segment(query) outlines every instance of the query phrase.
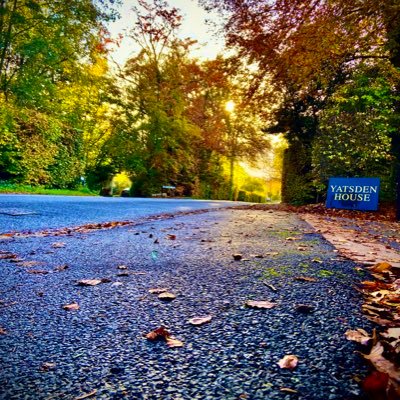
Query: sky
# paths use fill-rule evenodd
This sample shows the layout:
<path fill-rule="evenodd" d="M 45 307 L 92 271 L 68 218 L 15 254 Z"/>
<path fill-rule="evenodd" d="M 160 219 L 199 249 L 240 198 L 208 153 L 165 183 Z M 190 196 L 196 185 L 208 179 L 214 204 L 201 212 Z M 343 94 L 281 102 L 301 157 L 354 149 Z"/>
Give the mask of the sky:
<path fill-rule="evenodd" d="M 210 27 L 206 25 L 206 20 L 211 18 L 216 21 L 216 17 L 205 12 L 202 8 L 197 5 L 197 0 L 166 0 L 169 5 L 180 9 L 183 20 L 180 32 L 178 37 L 185 38 L 189 38 L 197 40 L 203 46 L 197 46 L 198 48 L 193 54 L 198 57 L 203 58 L 214 58 L 223 48 L 223 41 L 221 37 L 218 38 L 213 35 Z M 110 25 L 109 29 L 112 36 L 116 37 L 119 33 L 124 34 L 124 30 L 130 28 L 133 23 L 133 13 L 131 10 L 132 6 L 136 4 L 136 0 L 123 0 L 123 4 L 119 11 L 122 17 Z M 135 50 L 133 41 L 128 38 L 124 38 L 119 48 L 115 48 L 112 54 L 113 60 L 122 65 Z"/>

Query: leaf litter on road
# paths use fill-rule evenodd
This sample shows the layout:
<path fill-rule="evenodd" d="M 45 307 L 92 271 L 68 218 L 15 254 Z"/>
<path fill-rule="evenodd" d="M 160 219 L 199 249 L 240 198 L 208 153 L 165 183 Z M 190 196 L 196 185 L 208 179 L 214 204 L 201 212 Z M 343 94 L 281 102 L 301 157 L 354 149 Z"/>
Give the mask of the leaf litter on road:
<path fill-rule="evenodd" d="M 292 355 L 285 355 L 278 363 L 279 367 L 283 369 L 295 369 L 298 363 L 298 357 L 294 355 L 290 354 Z"/>
<path fill-rule="evenodd" d="M 169 288 L 152 288 L 148 290 L 150 292 L 148 293 L 155 294 L 162 294 L 160 293 L 168 292 Z"/>
<path fill-rule="evenodd" d="M 72 303 L 70 304 L 64 305 L 63 308 L 64 310 L 71 311 L 75 311 L 80 309 L 80 307 L 78 303 Z"/>
<path fill-rule="evenodd" d="M 269 309 L 273 308 L 277 306 L 277 303 L 272 302 L 263 300 L 259 301 L 253 300 L 249 300 L 247 301 L 246 301 L 245 305 L 250 308 L 265 309 Z"/>
<path fill-rule="evenodd" d="M 196 326 L 200 326 L 205 324 L 211 322 L 212 318 L 212 316 L 205 316 L 203 317 L 194 317 L 188 320 L 188 322 L 192 325 Z"/>
<path fill-rule="evenodd" d="M 163 292 L 158 295 L 158 297 L 159 299 L 165 301 L 171 301 L 175 299 L 176 299 L 176 295 L 172 294 L 174 293 L 167 292 Z"/>
<path fill-rule="evenodd" d="M 161 326 L 145 335 L 145 338 L 150 341 L 165 341 L 168 347 L 172 348 L 177 347 L 183 347 L 184 343 L 180 340 L 173 336 L 171 334 L 164 326 Z"/>

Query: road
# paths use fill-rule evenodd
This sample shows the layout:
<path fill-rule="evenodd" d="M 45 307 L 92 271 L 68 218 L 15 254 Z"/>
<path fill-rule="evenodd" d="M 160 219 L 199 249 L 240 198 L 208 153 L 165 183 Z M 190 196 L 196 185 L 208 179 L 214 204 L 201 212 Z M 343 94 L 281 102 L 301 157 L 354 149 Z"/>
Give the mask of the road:
<path fill-rule="evenodd" d="M 160 199 L 90 198 L 9 195 L 0 197 L 0 231 L 9 235 L 0 235 L 0 400 L 36 400 L 94 398 L 98 400 L 128 399 L 147 400 L 234 400 L 242 399 L 362 400 L 360 390 L 353 377 L 367 373 L 353 342 L 346 340 L 345 331 L 362 327 L 369 332 L 373 329 L 361 312 L 362 296 L 353 286 L 367 276 L 355 269 L 355 264 L 335 254 L 331 245 L 295 214 L 281 211 L 228 208 L 233 202 Z M 146 340 L 146 336 L 161 325 L 178 340 L 178 347 L 170 347 L 165 338 L 156 341 Z M 83 224 L 130 220 L 134 224 L 104 226 L 97 229 L 47 229 L 79 226 Z M 279 368 L 278 363 L 285 355 L 295 355 L 300 361 L 293 371 Z M 145 218 L 151 215 L 216 208 L 214 212 L 182 213 L 170 218 Z M 195 317 L 208 317 L 212 320 L 203 326 L 193 326 L 190 321 Z M 157 296 L 166 290 L 171 293 L 168 302 Z M 265 309 L 252 308 L 253 301 L 267 304 Z M 40 229 L 40 234 L 12 233 Z M 82 281 L 95 281 L 94 286 L 82 286 Z"/>
<path fill-rule="evenodd" d="M 0 195 L 0 233 L 19 231 L 47 229 L 75 226 L 91 223 L 97 223 L 113 221 L 125 221 L 158 214 L 190 211 L 204 209 L 223 208 L 238 204 L 244 204 L 227 201 L 218 201 L 183 199 L 120 198 L 92 197 L 60 196 L 26 195 Z"/>

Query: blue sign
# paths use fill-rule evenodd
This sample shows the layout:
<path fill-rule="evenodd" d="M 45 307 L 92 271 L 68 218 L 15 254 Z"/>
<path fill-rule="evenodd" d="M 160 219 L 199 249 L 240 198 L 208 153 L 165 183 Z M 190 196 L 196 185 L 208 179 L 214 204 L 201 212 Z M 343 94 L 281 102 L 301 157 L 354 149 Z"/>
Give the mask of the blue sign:
<path fill-rule="evenodd" d="M 373 210 L 377 210 L 378 206 L 380 183 L 380 178 L 330 178 L 329 182 L 326 205 L 327 208 L 334 208 L 358 210 L 368 211 Z"/>

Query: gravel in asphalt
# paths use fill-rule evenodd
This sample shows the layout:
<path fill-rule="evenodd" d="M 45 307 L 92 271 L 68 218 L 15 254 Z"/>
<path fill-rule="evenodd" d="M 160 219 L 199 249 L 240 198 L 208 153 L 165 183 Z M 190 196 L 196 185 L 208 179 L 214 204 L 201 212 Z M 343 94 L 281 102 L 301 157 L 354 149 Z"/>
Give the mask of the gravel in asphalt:
<path fill-rule="evenodd" d="M 371 325 L 361 314 L 362 298 L 353 285 L 366 277 L 355 269 L 356 264 L 338 256 L 333 247 L 294 214 L 251 210 L 219 210 L 216 211 L 106 230 L 60 236 L 24 237 L 0 240 L 0 327 L 4 332 L 0 336 L 0 399 L 76 399 L 87 394 L 97 399 L 272 399 L 337 400 L 362 398 L 355 376 L 366 375 L 366 367 L 356 351 L 356 345 L 343 337 L 346 330 L 358 328 L 371 329 Z M 169 348 L 164 341 L 148 341 L 143 336 L 159 326 L 164 326 L 178 339 L 184 342 L 183 347 Z M 281 369 L 276 363 L 287 354 L 295 354 L 300 361 L 294 370 Z M 166 288 L 177 297 L 166 303 L 148 291 L 152 288 Z M 270 309 L 255 309 L 244 306 L 247 300 L 267 300 L 278 304 Z M 187 323 L 190 318 L 212 315 L 212 321 L 200 327 Z M 78 286 L 76 282 L 83 279 L 106 279 L 103 283 L 93 286 Z M 62 306 L 77 302 L 80 310 L 66 311 Z M 242 254 L 241 260 L 235 261 L 232 254 Z"/>

